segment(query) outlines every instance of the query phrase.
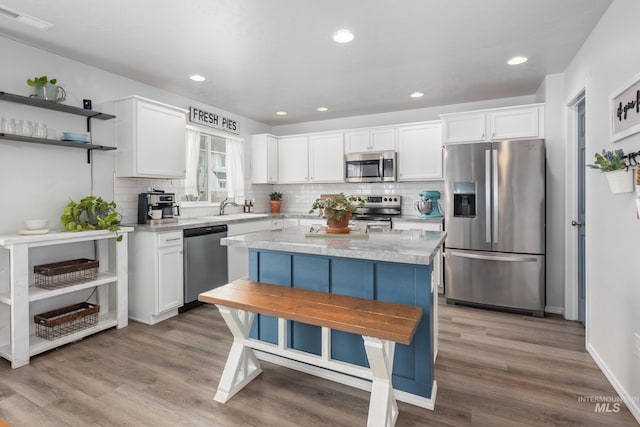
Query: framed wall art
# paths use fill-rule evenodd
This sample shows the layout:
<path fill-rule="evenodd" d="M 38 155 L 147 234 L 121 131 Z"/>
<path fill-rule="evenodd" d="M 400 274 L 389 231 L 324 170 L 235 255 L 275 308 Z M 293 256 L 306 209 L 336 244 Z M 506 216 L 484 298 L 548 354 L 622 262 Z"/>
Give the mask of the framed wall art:
<path fill-rule="evenodd" d="M 613 93 L 610 98 L 610 121 L 611 143 L 631 135 L 640 132 L 640 73 L 635 76 L 621 88 Z"/>

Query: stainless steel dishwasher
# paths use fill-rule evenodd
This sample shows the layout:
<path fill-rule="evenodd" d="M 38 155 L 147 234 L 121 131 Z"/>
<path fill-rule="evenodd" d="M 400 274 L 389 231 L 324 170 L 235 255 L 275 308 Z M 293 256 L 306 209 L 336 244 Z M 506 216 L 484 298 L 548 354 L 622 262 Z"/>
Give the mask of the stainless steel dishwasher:
<path fill-rule="evenodd" d="M 197 299 L 199 294 L 212 289 L 226 284 L 228 278 L 227 247 L 220 244 L 220 240 L 227 236 L 228 225 L 215 225 L 184 230 L 184 306 L 178 311 L 182 312 L 190 309 L 200 304 Z"/>

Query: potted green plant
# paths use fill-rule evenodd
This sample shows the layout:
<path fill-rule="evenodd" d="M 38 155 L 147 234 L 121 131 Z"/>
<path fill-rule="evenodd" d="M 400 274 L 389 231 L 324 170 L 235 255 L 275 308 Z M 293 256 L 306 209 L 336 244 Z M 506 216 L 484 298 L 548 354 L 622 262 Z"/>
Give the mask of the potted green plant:
<path fill-rule="evenodd" d="M 595 163 L 586 166 L 600 170 L 606 176 L 611 192 L 614 194 L 633 192 L 633 181 L 630 175 L 631 170 L 626 165 L 624 157 L 624 152 L 622 149 L 610 151 L 603 149 L 601 153 L 595 152 Z"/>
<path fill-rule="evenodd" d="M 36 93 L 32 96 L 39 99 L 47 100 L 57 102 L 65 100 L 66 94 L 63 88 L 56 85 L 58 79 L 50 79 L 46 76 L 35 77 L 27 80 L 27 84 L 32 87 L 34 87 Z"/>
<path fill-rule="evenodd" d="M 122 240 L 122 235 L 117 235 L 117 232 L 120 228 L 120 223 L 121 215 L 115 210 L 117 205 L 113 202 L 107 202 L 100 197 L 93 196 L 89 196 L 84 198 L 78 203 L 72 200 L 67 204 L 61 217 L 61 222 L 64 227 L 64 231 L 71 231 L 108 230 L 116 233 L 118 242 Z"/>
<path fill-rule="evenodd" d="M 271 211 L 273 213 L 280 213 L 282 200 L 282 193 L 274 191 L 275 192 L 273 192 L 269 194 Z"/>
<path fill-rule="evenodd" d="M 348 224 L 351 218 L 352 213 L 357 213 L 361 207 L 365 206 L 365 201 L 359 197 L 351 195 L 346 196 L 342 193 L 337 195 L 325 198 L 319 198 L 315 200 L 309 212 L 312 213 L 317 209 L 322 209 L 327 222 L 326 233 L 349 233 Z"/>

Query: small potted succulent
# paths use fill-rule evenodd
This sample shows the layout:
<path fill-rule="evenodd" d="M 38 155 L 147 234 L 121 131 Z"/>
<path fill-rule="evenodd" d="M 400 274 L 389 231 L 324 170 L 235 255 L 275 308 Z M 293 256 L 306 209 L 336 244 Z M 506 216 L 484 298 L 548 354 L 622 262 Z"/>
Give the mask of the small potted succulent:
<path fill-rule="evenodd" d="M 273 192 L 269 194 L 270 200 L 270 204 L 271 212 L 274 213 L 280 213 L 282 200 L 282 193 L 274 191 L 275 192 Z"/>
<path fill-rule="evenodd" d="M 630 173 L 631 171 L 625 162 L 623 149 L 608 151 L 603 149 L 601 153 L 595 152 L 595 164 L 586 165 L 594 169 L 597 169 L 604 173 L 607 178 L 611 193 L 615 194 L 633 192 L 633 181 Z"/>
<path fill-rule="evenodd" d="M 351 195 L 345 196 L 342 192 L 341 194 L 325 198 L 319 198 L 315 200 L 309 212 L 312 213 L 317 209 L 322 209 L 327 220 L 327 224 L 326 233 L 349 233 L 348 224 L 351 218 L 352 213 L 357 213 L 361 207 L 365 206 L 365 201 L 359 197 Z"/>

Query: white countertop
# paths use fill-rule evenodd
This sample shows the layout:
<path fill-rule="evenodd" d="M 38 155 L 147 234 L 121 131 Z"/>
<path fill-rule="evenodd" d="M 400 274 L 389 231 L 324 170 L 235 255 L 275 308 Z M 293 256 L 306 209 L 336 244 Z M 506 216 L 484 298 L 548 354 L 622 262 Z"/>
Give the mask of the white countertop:
<path fill-rule="evenodd" d="M 58 242 L 68 240 L 75 240 L 87 238 L 90 240 L 96 237 L 105 238 L 114 237 L 116 233 L 105 230 L 100 230 L 73 232 L 58 230 L 54 230 L 45 234 L 23 235 L 17 233 L 13 234 L 0 235 L 0 246 L 5 246 L 15 244 L 19 244 L 45 242 Z M 134 227 L 121 226 L 117 233 L 122 234 L 134 231 Z"/>
<path fill-rule="evenodd" d="M 221 243 L 228 246 L 237 246 L 260 249 L 320 255 L 399 263 L 429 265 L 435 254 L 444 242 L 446 233 L 437 231 L 407 230 L 369 231 L 369 239 L 354 239 L 333 237 L 329 238 L 317 237 L 304 237 L 308 227 L 293 227 L 282 230 L 264 231 L 223 238 Z"/>

